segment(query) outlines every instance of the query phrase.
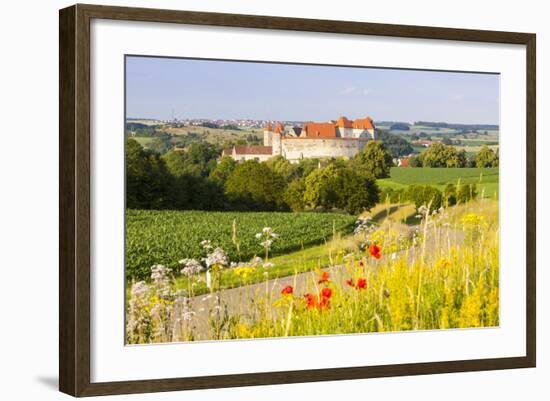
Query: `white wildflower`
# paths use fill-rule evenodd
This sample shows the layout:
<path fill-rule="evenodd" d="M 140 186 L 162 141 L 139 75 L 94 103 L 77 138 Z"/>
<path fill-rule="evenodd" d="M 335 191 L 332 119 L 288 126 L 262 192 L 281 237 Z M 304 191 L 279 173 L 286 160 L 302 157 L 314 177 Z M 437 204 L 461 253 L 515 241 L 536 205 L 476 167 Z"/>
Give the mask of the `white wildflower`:
<path fill-rule="evenodd" d="M 151 267 L 151 278 L 155 284 L 160 285 L 164 285 L 168 284 L 169 280 L 168 274 L 172 271 L 168 268 L 163 265 L 158 264 Z"/>
<path fill-rule="evenodd" d="M 187 276 L 195 275 L 203 270 L 203 267 L 200 262 L 195 259 L 183 259 L 178 262 L 183 266 L 181 273 Z"/>
<path fill-rule="evenodd" d="M 203 248 L 205 251 L 209 251 L 214 248 L 213 247 L 210 240 L 204 240 L 200 242 L 200 244 Z"/>
<path fill-rule="evenodd" d="M 204 259 L 207 266 L 209 268 L 214 265 L 218 265 L 220 267 L 225 267 L 229 265 L 229 260 L 223 249 L 222 249 L 218 247 L 208 254 L 206 258 Z"/>

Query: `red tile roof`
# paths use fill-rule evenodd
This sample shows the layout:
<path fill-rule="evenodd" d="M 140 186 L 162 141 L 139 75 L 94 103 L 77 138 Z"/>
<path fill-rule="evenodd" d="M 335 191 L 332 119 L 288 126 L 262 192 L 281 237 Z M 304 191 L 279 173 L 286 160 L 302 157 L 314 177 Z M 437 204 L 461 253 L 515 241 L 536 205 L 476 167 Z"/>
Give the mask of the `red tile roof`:
<path fill-rule="evenodd" d="M 353 128 L 356 129 L 374 129 L 374 123 L 372 119 L 373 118 L 367 117 L 364 119 L 357 119 L 353 121 Z"/>
<path fill-rule="evenodd" d="M 272 125 L 269 121 L 269 124 L 268 122 L 265 128 L 266 131 L 272 131 Z"/>
<path fill-rule="evenodd" d="M 272 153 L 272 146 L 253 146 L 239 145 L 235 145 L 234 148 L 237 155 L 253 154 L 254 155 L 271 155 Z"/>
<path fill-rule="evenodd" d="M 348 120 L 347 117 L 343 116 L 342 116 L 338 118 L 337 122 L 337 126 L 341 128 L 352 128 L 353 124 L 353 121 Z"/>
<path fill-rule="evenodd" d="M 277 123 L 275 127 L 275 131 L 273 132 L 278 133 L 282 133 L 284 132 L 284 128 L 283 124 L 279 123 Z"/>
<path fill-rule="evenodd" d="M 310 122 L 305 124 L 303 129 L 304 129 L 306 133 L 306 137 L 311 138 L 315 138 L 320 137 L 329 138 L 336 137 L 336 126 L 332 123 L 316 123 Z"/>

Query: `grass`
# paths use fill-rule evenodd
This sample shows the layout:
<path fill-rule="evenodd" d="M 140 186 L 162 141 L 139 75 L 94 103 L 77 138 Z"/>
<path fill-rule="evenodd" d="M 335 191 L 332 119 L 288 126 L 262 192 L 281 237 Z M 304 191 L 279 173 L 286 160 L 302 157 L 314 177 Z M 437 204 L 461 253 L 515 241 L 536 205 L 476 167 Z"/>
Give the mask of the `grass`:
<path fill-rule="evenodd" d="M 498 198 L 499 178 L 499 168 L 406 168 L 392 167 L 390 174 L 390 178 L 380 179 L 377 182 L 380 188 L 388 187 L 395 189 L 401 189 L 413 184 L 435 186 L 442 191 L 448 183 L 456 184 L 459 181 L 464 184 L 476 183 L 478 190 L 478 194 L 484 192 L 484 197 Z"/>

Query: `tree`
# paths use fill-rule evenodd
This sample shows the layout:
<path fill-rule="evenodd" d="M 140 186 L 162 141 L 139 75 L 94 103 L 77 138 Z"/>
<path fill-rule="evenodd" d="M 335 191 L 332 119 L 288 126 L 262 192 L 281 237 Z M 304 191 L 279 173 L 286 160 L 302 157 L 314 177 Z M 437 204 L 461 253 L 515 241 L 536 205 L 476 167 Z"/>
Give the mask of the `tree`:
<path fill-rule="evenodd" d="M 477 153 L 476 158 L 476 167 L 480 168 L 487 167 L 498 167 L 499 163 L 498 157 L 496 153 L 490 148 L 486 145 L 483 145 L 479 152 Z"/>
<path fill-rule="evenodd" d="M 450 183 L 445 187 L 444 194 L 444 203 L 446 207 L 452 206 L 456 204 L 457 202 L 457 196 L 456 185 L 451 183 Z"/>
<path fill-rule="evenodd" d="M 258 161 L 250 160 L 236 165 L 236 166 L 227 179 L 225 186 L 225 193 L 230 203 L 231 208 L 239 210 L 283 210 L 287 208 L 281 196 L 285 188 L 285 183 L 281 176 L 275 173 L 264 163 L 259 163 Z"/>
<path fill-rule="evenodd" d="M 458 164 L 457 162 L 457 167 L 463 168 L 467 167 L 468 162 L 468 158 L 465 150 L 463 149 L 457 152 L 457 158 Z"/>
<path fill-rule="evenodd" d="M 422 154 L 418 154 L 418 155 L 410 157 L 409 160 L 409 167 L 422 167 L 423 163 L 422 162 Z"/>
<path fill-rule="evenodd" d="M 335 207 L 337 195 L 331 185 L 336 177 L 336 166 L 330 165 L 324 168 L 314 170 L 306 177 L 305 182 L 304 202 L 306 206 L 314 209 L 320 207 L 327 209 Z"/>
<path fill-rule="evenodd" d="M 433 142 L 423 154 L 422 159 L 423 167 L 459 167 L 459 158 L 456 149 L 452 146 L 445 145 L 440 142 Z"/>
<path fill-rule="evenodd" d="M 384 131 L 379 131 L 378 137 L 384 144 L 391 156 L 396 158 L 402 156 L 411 154 L 414 150 L 408 141 L 402 137 L 396 134 L 391 134 Z"/>
<path fill-rule="evenodd" d="M 322 169 L 315 170 L 305 178 L 305 189 L 303 197 L 305 206 L 312 208 L 321 208 L 328 210 L 335 208 L 345 211 L 352 214 L 356 214 L 373 207 L 379 201 L 379 190 L 373 176 L 348 166 L 341 167 L 333 163 Z"/>
<path fill-rule="evenodd" d="M 233 158 L 225 156 L 227 157 L 223 157 L 214 169 L 210 174 L 209 179 L 213 182 L 217 183 L 223 187 L 225 183 L 237 165 L 236 161 Z"/>
<path fill-rule="evenodd" d="M 145 149 L 136 141 L 128 138 L 126 146 L 126 205 L 128 208 L 151 209 L 161 209 L 167 207 L 169 202 L 169 190 L 171 178 L 162 159 L 155 153 Z"/>
<path fill-rule="evenodd" d="M 162 155 L 163 154 L 169 151 L 172 147 L 171 136 L 167 134 L 166 134 L 154 138 L 150 144 L 148 146 L 149 149 L 154 152 Z"/>
<path fill-rule="evenodd" d="M 471 200 L 476 198 L 477 194 L 477 191 L 476 184 L 462 184 L 457 187 L 456 199 L 457 197 L 457 203 L 465 203 Z"/>
<path fill-rule="evenodd" d="M 183 151 L 177 151 L 173 150 L 165 154 L 163 157 L 166 163 L 167 167 L 171 174 L 175 176 L 188 175 L 200 176 L 205 178 L 217 167 L 217 158 L 219 157 L 220 149 L 214 145 L 207 143 L 193 143 Z"/>
<path fill-rule="evenodd" d="M 414 202 L 416 209 L 423 205 L 425 206 L 429 206 L 431 211 L 439 209 L 442 205 L 443 198 L 441 192 L 437 188 L 430 186 L 414 185 L 410 185 L 407 191 L 407 198 Z"/>
<path fill-rule="evenodd" d="M 305 207 L 304 194 L 306 189 L 305 180 L 304 178 L 297 178 L 289 183 L 284 193 L 283 197 L 285 202 L 291 210 L 296 212 L 303 211 Z"/>
<path fill-rule="evenodd" d="M 369 141 L 362 152 L 357 154 L 354 160 L 354 164 L 360 169 L 363 170 L 366 174 L 370 174 L 375 178 L 385 178 L 389 177 L 390 169 L 393 165 L 392 157 L 386 149 L 384 145 L 381 141 Z"/>
<path fill-rule="evenodd" d="M 366 210 L 370 210 L 379 200 L 379 194 L 380 192 L 375 180 L 371 175 L 359 172 L 351 168 L 348 167 L 337 170 L 337 174 L 332 186 L 336 194 L 336 207 L 351 214 L 358 214 Z"/>
<path fill-rule="evenodd" d="M 281 176 L 288 182 L 292 180 L 297 173 L 297 168 L 295 164 L 293 164 L 282 156 L 278 155 L 273 157 L 269 159 L 265 162 L 268 167 Z"/>

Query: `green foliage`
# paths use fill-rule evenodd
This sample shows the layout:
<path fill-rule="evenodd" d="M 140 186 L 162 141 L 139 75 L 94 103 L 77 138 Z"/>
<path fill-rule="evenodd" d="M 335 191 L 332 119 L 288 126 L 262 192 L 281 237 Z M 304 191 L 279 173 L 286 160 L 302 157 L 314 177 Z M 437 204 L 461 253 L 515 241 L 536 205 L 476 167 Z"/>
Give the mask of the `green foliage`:
<path fill-rule="evenodd" d="M 223 187 L 225 183 L 235 168 L 237 164 L 235 160 L 230 157 L 225 156 L 227 157 L 223 157 L 211 173 L 209 179 L 213 182 L 217 183 Z"/>
<path fill-rule="evenodd" d="M 351 214 L 358 214 L 373 207 L 379 200 L 379 191 L 374 178 L 370 175 L 358 172 L 351 168 L 347 167 L 346 168 L 338 169 L 336 179 L 332 182 L 333 190 L 336 194 L 336 208 L 343 210 Z"/>
<path fill-rule="evenodd" d="M 207 143 L 194 143 L 183 151 L 171 151 L 163 156 L 168 169 L 173 176 L 190 175 L 204 177 L 208 177 L 211 171 L 215 169 L 220 150 L 217 146 Z"/>
<path fill-rule="evenodd" d="M 379 190 L 373 177 L 361 171 L 357 171 L 346 165 L 340 166 L 336 163 L 331 163 L 327 167 L 313 171 L 305 180 L 305 184 L 304 201 L 305 205 L 313 209 L 320 208 L 327 210 L 334 209 L 344 210 L 352 214 L 356 214 L 373 207 L 379 199 Z"/>
<path fill-rule="evenodd" d="M 451 183 L 446 186 L 443 195 L 444 193 L 444 203 L 446 207 L 455 205 L 457 202 L 457 196 L 456 185 Z"/>
<path fill-rule="evenodd" d="M 426 151 L 421 154 L 422 161 L 423 167 L 460 167 L 459 164 L 460 163 L 457 150 L 452 146 L 446 145 L 440 142 L 434 142 Z"/>
<path fill-rule="evenodd" d="M 443 198 L 441 192 L 437 188 L 430 186 L 414 185 L 410 185 L 407 191 L 407 197 L 415 203 L 416 209 L 423 205 L 430 207 L 430 210 L 435 210 L 439 209 L 442 205 Z"/>
<path fill-rule="evenodd" d="M 144 150 L 138 142 L 132 139 L 128 139 L 126 149 L 126 197 L 127 207 L 132 208 L 151 208 L 160 209 L 164 208 L 168 205 L 169 197 L 169 188 L 171 178 L 163 162 L 157 154 L 147 150 Z"/>
<path fill-rule="evenodd" d="M 477 189 L 476 184 L 459 184 L 461 185 L 457 185 L 457 191 L 456 193 L 457 203 L 465 203 L 474 199 L 477 197 Z"/>
<path fill-rule="evenodd" d="M 382 178 L 389 177 L 389 173 L 390 169 L 393 165 L 392 157 L 381 141 L 369 141 L 362 152 L 356 155 L 354 159 L 354 163 L 357 168 L 362 170 L 366 173 L 371 174 L 376 178 Z"/>
<path fill-rule="evenodd" d="M 418 156 L 412 156 L 409 160 L 409 167 L 422 167 L 422 160 L 421 155 L 416 155 Z"/>
<path fill-rule="evenodd" d="M 391 134 L 384 131 L 378 131 L 378 137 L 384 144 L 391 156 L 395 158 L 411 154 L 414 150 L 409 141 L 400 136 L 395 134 Z"/>
<path fill-rule="evenodd" d="M 269 159 L 265 162 L 268 167 L 276 174 L 280 175 L 287 183 L 299 174 L 298 168 L 296 164 L 293 164 L 282 156 L 278 155 L 273 157 Z"/>
<path fill-rule="evenodd" d="M 285 183 L 283 178 L 272 170 L 264 163 L 260 163 L 253 160 L 249 160 L 237 165 L 231 173 L 228 178 L 225 185 L 225 192 L 232 209 L 239 210 L 283 210 L 287 209 L 281 196 L 285 188 Z"/>
<path fill-rule="evenodd" d="M 306 189 L 305 180 L 302 178 L 298 178 L 289 183 L 284 193 L 284 200 L 291 210 L 296 212 L 299 211 L 303 211 L 305 208 L 304 194 Z"/>
<path fill-rule="evenodd" d="M 390 130 L 398 130 L 409 131 L 410 129 L 409 125 L 406 123 L 395 123 L 390 126 Z"/>
<path fill-rule="evenodd" d="M 497 154 L 490 148 L 486 145 L 483 145 L 479 152 L 477 154 L 475 159 L 476 163 L 476 167 L 482 168 L 483 167 L 498 167 L 499 163 L 499 159 Z"/>
<path fill-rule="evenodd" d="M 209 239 L 213 246 L 220 246 L 226 251 L 231 260 L 246 260 L 263 253 L 263 248 L 254 236 L 264 227 L 269 226 L 279 235 L 270 252 L 275 256 L 298 250 L 304 247 L 322 243 L 331 237 L 335 228 L 337 232 L 348 233 L 353 230 L 355 217 L 343 214 L 321 213 L 240 212 L 166 211 L 138 210 L 126 210 L 126 273 L 128 281 L 147 279 L 150 275 L 151 265 L 162 264 L 178 272 L 178 261 L 184 258 L 194 258 L 199 259 L 205 256 L 199 242 Z M 232 239 L 234 221 L 236 227 L 239 249 L 237 249 Z"/>
<path fill-rule="evenodd" d="M 333 165 L 326 166 L 328 167 L 315 170 L 306 177 L 304 199 L 305 205 L 314 209 L 319 207 L 329 209 L 335 207 L 337 195 L 332 188 L 332 184 L 336 178 L 336 172 L 337 168 Z"/>

